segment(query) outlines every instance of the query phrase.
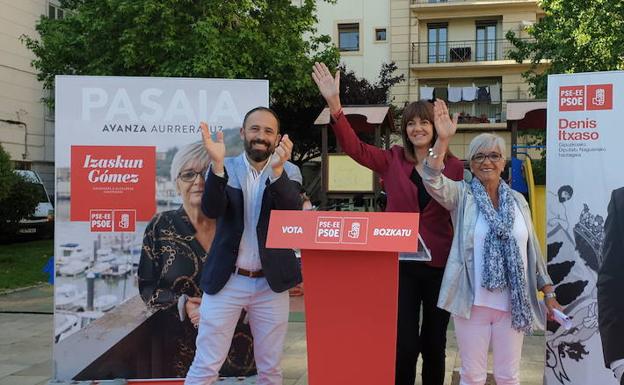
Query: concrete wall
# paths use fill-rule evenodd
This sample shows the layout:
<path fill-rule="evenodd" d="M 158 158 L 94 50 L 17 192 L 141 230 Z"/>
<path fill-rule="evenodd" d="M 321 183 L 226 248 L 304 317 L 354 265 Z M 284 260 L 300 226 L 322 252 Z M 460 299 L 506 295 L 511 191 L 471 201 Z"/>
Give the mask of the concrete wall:
<path fill-rule="evenodd" d="M 318 33 L 329 35 L 334 43 L 338 45 L 338 23 L 359 23 L 360 43 L 360 50 L 356 52 L 341 52 L 341 62 L 345 64 L 347 68 L 354 71 L 357 75 L 365 78 L 370 81 L 376 81 L 382 64 L 390 61 L 390 38 L 391 34 L 390 27 L 390 0 L 339 0 L 333 5 L 320 0 L 317 1 Z M 386 28 L 386 42 L 375 42 L 375 28 Z M 394 36 L 399 41 L 406 40 L 400 36 Z"/>
<path fill-rule="evenodd" d="M 27 162 L 26 165 L 39 172 L 45 180 L 49 193 L 53 191 L 54 131 L 53 122 L 46 121 L 46 109 L 40 100 L 44 95 L 41 83 L 37 80 L 35 71 L 30 64 L 34 56 L 19 39 L 22 35 L 36 37 L 35 25 L 40 16 L 48 13 L 48 0 L 0 0 L 0 71 L 0 119 L 25 122 L 26 126 L 11 124 L 0 122 L 0 144 L 10 155 L 12 160 Z"/>
<path fill-rule="evenodd" d="M 410 100 L 410 90 L 413 82 L 410 71 L 410 44 L 417 39 L 418 34 L 416 20 L 411 17 L 410 4 L 410 0 L 390 0 L 390 19 L 391 60 L 395 61 L 398 67 L 397 74 L 404 74 L 405 81 L 394 87 L 391 92 L 394 104 L 401 106 Z"/>

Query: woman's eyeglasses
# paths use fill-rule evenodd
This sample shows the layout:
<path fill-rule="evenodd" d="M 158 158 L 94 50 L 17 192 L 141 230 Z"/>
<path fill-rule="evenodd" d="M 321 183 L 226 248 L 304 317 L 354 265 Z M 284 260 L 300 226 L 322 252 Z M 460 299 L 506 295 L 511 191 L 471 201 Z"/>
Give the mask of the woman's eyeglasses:
<path fill-rule="evenodd" d="M 471 159 L 471 160 L 476 162 L 477 163 L 483 163 L 487 157 L 491 162 L 497 162 L 502 159 L 502 155 L 498 153 L 494 152 L 487 154 L 479 153 L 475 154 Z"/>
<path fill-rule="evenodd" d="M 188 183 L 193 182 L 194 182 L 196 178 L 198 175 L 203 178 L 206 172 L 205 170 L 200 172 L 198 172 L 194 170 L 187 170 L 183 171 L 178 174 L 178 178 L 183 181 Z"/>

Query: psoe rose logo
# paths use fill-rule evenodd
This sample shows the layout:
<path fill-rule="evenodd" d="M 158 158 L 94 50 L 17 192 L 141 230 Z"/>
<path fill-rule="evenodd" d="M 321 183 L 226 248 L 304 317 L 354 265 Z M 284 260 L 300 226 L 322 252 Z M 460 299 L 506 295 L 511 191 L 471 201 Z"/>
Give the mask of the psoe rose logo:
<path fill-rule="evenodd" d="M 136 227 L 136 210 L 129 209 L 131 210 L 114 210 L 113 215 L 113 231 L 118 232 L 134 232 Z"/>
<path fill-rule="evenodd" d="M 346 217 L 348 218 L 344 218 L 344 227 L 345 231 L 342 235 L 342 243 L 367 244 L 368 226 L 368 218 Z"/>
<path fill-rule="evenodd" d="M 587 85 L 587 110 L 611 110 L 613 107 L 613 84 L 602 84 L 598 85 Z"/>

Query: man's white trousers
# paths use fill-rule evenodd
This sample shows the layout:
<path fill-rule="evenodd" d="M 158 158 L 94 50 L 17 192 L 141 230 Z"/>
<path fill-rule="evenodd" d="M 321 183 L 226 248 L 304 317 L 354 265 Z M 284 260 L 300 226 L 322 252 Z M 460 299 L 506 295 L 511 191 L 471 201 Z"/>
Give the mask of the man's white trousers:
<path fill-rule="evenodd" d="M 196 344 L 197 348 L 194 360 L 186 378 L 185 385 L 211 385 L 218 379 L 218 373 L 226 358 L 238 319 L 243 308 L 248 312 L 249 321 L 254 341 L 254 353 L 258 372 L 257 385 L 282 385 L 282 372 L 280 366 L 288 325 L 289 305 L 288 291 L 276 293 L 271 290 L 265 278 L 252 278 L 233 274 L 223 289 L 214 295 L 203 294 L 200 309 L 200 322 Z"/>

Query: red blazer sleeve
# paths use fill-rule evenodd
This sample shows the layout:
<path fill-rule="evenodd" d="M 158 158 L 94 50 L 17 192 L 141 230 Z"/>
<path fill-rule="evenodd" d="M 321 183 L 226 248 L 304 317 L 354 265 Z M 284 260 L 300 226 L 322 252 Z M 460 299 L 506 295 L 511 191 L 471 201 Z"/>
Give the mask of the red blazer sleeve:
<path fill-rule="evenodd" d="M 350 124 L 342 112 L 333 120 L 331 126 L 342 150 L 358 163 L 380 174 L 385 173 L 391 161 L 391 152 L 381 149 L 375 146 L 364 143 L 358 138 Z"/>

